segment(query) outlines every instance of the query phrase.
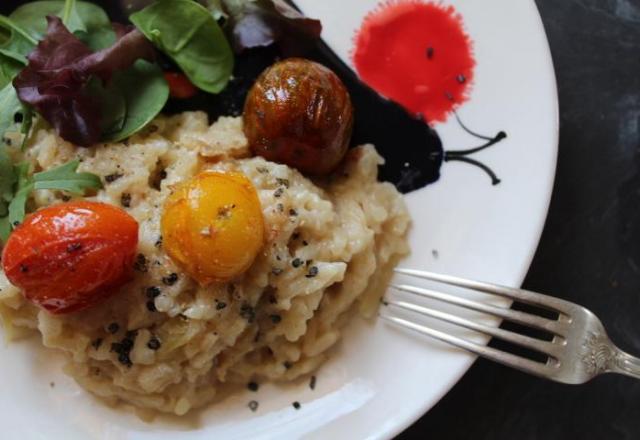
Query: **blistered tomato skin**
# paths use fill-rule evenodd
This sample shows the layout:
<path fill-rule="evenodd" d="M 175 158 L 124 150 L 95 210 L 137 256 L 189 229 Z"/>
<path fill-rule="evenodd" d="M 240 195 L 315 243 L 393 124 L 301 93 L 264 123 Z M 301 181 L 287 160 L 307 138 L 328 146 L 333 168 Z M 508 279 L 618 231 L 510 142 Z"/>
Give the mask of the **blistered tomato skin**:
<path fill-rule="evenodd" d="M 2 266 L 10 282 L 21 289 L 28 300 L 54 314 L 70 313 L 94 305 L 114 293 L 116 289 L 130 278 L 138 241 L 138 223 L 121 208 L 97 202 L 77 201 L 46 207 L 28 216 L 23 223 L 14 230 L 7 241 L 2 254 Z"/>
<path fill-rule="evenodd" d="M 163 247 L 168 254 L 181 268 L 202 285 L 231 280 L 246 271 L 251 265 L 264 244 L 264 224 L 261 205 L 256 191 L 252 184 L 244 175 L 239 173 L 206 171 L 179 185 L 166 202 L 161 222 L 163 241 Z"/>
<path fill-rule="evenodd" d="M 272 161 L 283 163 L 296 168 L 305 174 L 322 175 L 331 172 L 340 162 L 346 153 L 350 140 L 353 124 L 353 109 L 348 91 L 337 75 L 327 68 L 312 61 L 297 58 L 293 58 L 276 63 L 261 74 L 249 92 L 245 102 L 243 118 L 245 134 L 254 153 Z"/>

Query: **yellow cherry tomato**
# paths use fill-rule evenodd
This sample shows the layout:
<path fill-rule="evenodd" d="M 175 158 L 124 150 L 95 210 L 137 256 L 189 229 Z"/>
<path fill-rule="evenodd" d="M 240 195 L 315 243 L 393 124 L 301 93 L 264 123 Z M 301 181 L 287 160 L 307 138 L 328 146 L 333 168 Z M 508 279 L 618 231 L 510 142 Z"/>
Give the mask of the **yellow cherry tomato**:
<path fill-rule="evenodd" d="M 212 282 L 225 282 L 247 271 L 264 244 L 264 223 L 261 206 L 257 193 L 251 182 L 241 173 L 206 171 L 179 185 L 166 202 L 161 222 L 164 249 L 179 266 L 202 285 L 206 285 Z"/>

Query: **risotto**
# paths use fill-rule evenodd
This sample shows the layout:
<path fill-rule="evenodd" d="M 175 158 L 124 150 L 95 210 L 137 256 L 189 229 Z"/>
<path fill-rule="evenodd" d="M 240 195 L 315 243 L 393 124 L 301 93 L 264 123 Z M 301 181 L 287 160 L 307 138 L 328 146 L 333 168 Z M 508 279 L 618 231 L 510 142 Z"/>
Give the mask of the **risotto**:
<path fill-rule="evenodd" d="M 80 169 L 102 176 L 104 187 L 88 199 L 123 207 L 140 225 L 134 278 L 98 307 L 64 315 L 53 315 L 32 305 L 0 272 L 0 311 L 8 338 L 15 338 L 33 330 L 38 332 L 45 347 L 61 350 L 69 360 L 65 371 L 87 390 L 112 402 L 125 402 L 141 408 L 182 415 L 211 401 L 222 387 L 257 380 L 287 381 L 314 371 L 325 359 L 340 337 L 341 329 L 355 310 L 367 316 L 374 314 L 392 268 L 397 259 L 408 252 L 406 235 L 410 222 L 402 197 L 391 184 L 377 182 L 377 168 L 383 161 L 371 144 L 350 150 L 343 164 L 329 176 L 310 180 L 292 168 L 250 155 L 240 118 L 222 117 L 210 126 L 205 113 L 191 112 L 169 117 L 160 116 L 144 130 L 123 143 L 103 144 L 82 150 L 63 141 L 50 128 L 34 131 L 31 143 L 23 158 L 37 170 L 47 170 L 76 158 L 81 161 Z M 265 244 L 248 271 L 232 281 L 201 286 L 180 270 L 164 251 L 160 227 L 163 204 L 176 184 L 204 170 L 237 171 L 247 176 L 258 192 L 265 224 Z M 34 208 L 57 204 L 69 197 L 58 191 L 41 190 L 34 193 Z"/>

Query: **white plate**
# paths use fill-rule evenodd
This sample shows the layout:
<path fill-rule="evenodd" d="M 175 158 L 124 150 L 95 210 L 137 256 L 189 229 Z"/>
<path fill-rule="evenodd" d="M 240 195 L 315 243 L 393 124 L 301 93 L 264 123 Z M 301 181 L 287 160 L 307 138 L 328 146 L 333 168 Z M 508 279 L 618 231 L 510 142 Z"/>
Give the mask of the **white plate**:
<path fill-rule="evenodd" d="M 389 438 L 408 426 L 435 404 L 461 377 L 475 358 L 440 344 L 414 336 L 378 321 L 374 324 L 355 322 L 348 330 L 337 354 L 319 370 L 316 391 L 311 391 L 306 382 L 287 386 L 263 385 L 257 393 L 242 392 L 186 421 L 145 424 L 132 415 L 105 407 L 60 372 L 59 358 L 39 348 L 36 342 L 18 343 L 0 347 L 0 375 L 4 387 L 0 397 L 0 422 L 3 438 L 162 439 L 180 435 L 181 439 L 307 438 L 322 439 Z M 406 196 L 415 224 L 410 238 L 414 254 L 402 265 L 519 286 L 527 271 L 543 227 L 553 183 L 558 139 L 557 95 L 552 64 L 541 20 L 532 0 L 449 1 L 462 15 L 468 33 L 475 42 L 476 74 L 471 99 L 459 109 L 466 123 L 490 133 L 506 130 L 508 140 L 475 156 L 495 169 L 503 183 L 491 187 L 485 174 L 462 163 L 445 163 L 438 183 Z M 347 61 L 353 35 L 366 13 L 376 7 L 377 0 L 296 0 L 305 13 L 323 20 L 325 40 Z M 469 146 L 475 142 L 452 120 L 436 127 L 445 146 Z M 256 414 L 247 410 L 247 401 L 257 399 L 261 404 Z M 303 407 L 296 412 L 290 403 L 300 401 Z"/>

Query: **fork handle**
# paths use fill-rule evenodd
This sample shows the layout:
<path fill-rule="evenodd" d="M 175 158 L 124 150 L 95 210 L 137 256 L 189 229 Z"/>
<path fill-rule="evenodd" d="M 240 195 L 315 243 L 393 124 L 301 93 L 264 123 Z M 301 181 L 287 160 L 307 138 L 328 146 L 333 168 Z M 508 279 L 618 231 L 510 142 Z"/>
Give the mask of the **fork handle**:
<path fill-rule="evenodd" d="M 640 379 L 640 358 L 635 357 L 621 350 L 616 348 L 616 352 L 614 357 L 610 363 L 609 361 L 609 371 L 616 373 L 621 374 Z"/>

